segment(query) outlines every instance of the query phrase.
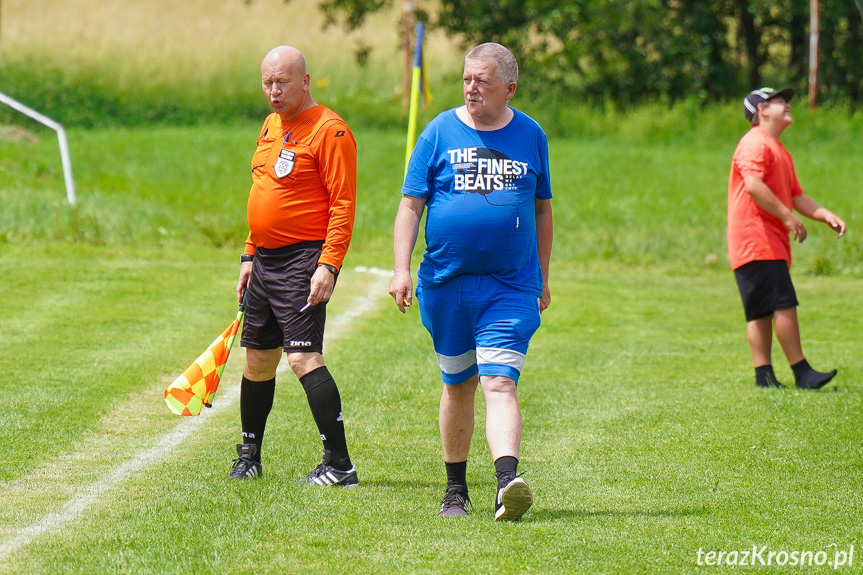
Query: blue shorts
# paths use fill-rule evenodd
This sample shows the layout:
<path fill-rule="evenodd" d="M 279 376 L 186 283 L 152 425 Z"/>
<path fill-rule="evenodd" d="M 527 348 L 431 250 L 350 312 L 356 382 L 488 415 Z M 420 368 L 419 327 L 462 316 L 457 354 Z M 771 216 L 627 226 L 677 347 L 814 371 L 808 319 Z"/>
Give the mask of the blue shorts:
<path fill-rule="evenodd" d="M 491 276 L 465 274 L 433 287 L 419 281 L 416 292 L 422 322 L 431 335 L 441 372 L 442 381 L 449 385 L 461 384 L 475 375 L 504 376 L 518 382 L 530 340 L 540 325 L 539 299 L 536 295 L 515 290 Z"/>

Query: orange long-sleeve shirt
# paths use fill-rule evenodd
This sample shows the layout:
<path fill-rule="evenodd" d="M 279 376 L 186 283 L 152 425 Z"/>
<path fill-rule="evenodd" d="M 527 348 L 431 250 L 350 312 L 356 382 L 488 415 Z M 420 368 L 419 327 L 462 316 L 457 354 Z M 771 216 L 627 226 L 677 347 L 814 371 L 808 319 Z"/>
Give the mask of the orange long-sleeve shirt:
<path fill-rule="evenodd" d="M 357 169 L 357 150 L 354 136 L 346 124 L 336 113 L 318 104 L 288 122 L 283 122 L 275 112 L 265 119 L 251 164 L 252 184 L 247 206 L 249 233 L 244 253 L 253 254 L 256 247 L 277 248 L 305 241 L 324 240 L 324 247 L 318 263 L 329 264 L 340 270 L 351 240 L 355 214 Z"/>

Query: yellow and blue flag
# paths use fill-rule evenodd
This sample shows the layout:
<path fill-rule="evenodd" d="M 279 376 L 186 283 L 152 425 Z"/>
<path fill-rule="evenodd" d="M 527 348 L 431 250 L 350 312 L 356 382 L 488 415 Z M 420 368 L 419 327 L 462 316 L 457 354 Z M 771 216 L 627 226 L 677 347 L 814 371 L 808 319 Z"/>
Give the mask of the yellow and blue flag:
<path fill-rule="evenodd" d="M 424 25 L 421 21 L 416 28 L 416 40 L 412 76 L 408 131 L 406 151 L 405 172 L 406 174 L 409 161 L 416 139 L 416 128 L 418 113 L 420 106 L 424 109 L 431 104 L 432 98 L 426 77 L 423 51 Z"/>

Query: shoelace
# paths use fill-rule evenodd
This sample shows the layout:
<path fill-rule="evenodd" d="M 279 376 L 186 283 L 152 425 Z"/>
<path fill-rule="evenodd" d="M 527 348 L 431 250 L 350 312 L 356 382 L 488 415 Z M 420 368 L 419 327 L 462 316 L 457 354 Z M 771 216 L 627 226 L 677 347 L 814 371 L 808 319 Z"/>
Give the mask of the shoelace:
<path fill-rule="evenodd" d="M 322 475 L 328 471 L 329 466 L 324 463 L 320 463 L 307 475 L 307 479 L 312 479 L 318 477 Z"/>
<path fill-rule="evenodd" d="M 447 510 L 454 507 L 465 508 L 470 504 L 470 499 L 467 494 L 460 490 L 452 488 L 448 488 L 442 502 L 442 510 Z"/>
<path fill-rule="evenodd" d="M 515 474 L 511 472 L 494 472 L 498 480 L 498 491 L 510 483 L 510 482 L 519 477 L 522 477 L 527 472 L 523 472 L 519 474 Z"/>
<path fill-rule="evenodd" d="M 240 475 L 246 475 L 250 469 L 254 468 L 256 461 L 241 457 L 233 460 L 233 464 L 231 474 L 237 474 L 237 467 L 241 464 L 243 465 L 239 472 Z"/>

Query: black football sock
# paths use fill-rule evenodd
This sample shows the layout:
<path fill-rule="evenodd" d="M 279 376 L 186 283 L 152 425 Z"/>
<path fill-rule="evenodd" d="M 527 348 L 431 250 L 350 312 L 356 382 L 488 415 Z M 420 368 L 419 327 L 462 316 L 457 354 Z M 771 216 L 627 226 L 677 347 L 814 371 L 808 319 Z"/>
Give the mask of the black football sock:
<path fill-rule="evenodd" d="M 275 388 L 275 378 L 261 382 L 255 382 L 243 377 L 241 381 L 240 402 L 241 419 L 243 442 L 257 445 L 256 459 L 260 461 L 261 453 L 261 447 L 268 416 L 272 408 Z"/>
<path fill-rule="evenodd" d="M 809 365 L 807 360 L 805 359 L 791 366 L 794 374 L 796 387 L 806 389 L 819 389 L 833 379 L 837 373 L 835 369 L 829 372 L 820 372 L 815 370 Z"/>
<path fill-rule="evenodd" d="M 351 468 L 351 463 L 347 448 L 340 396 L 337 386 L 325 365 L 299 378 L 306 393 L 308 402 L 314 419 L 322 439 L 325 450 L 330 451 L 331 455 L 330 464 L 337 469 L 346 470 Z"/>
<path fill-rule="evenodd" d="M 518 460 L 515 456 L 503 456 L 494 461 L 495 471 L 498 478 L 498 488 L 502 487 L 516 476 L 517 472 Z"/>
<path fill-rule="evenodd" d="M 784 387 L 776 378 L 771 364 L 760 366 L 755 368 L 755 375 L 756 385 L 760 387 Z"/>
<path fill-rule="evenodd" d="M 447 477 L 447 487 L 456 486 L 461 486 L 467 489 L 466 473 L 467 461 L 451 463 L 445 462 L 445 465 Z"/>

